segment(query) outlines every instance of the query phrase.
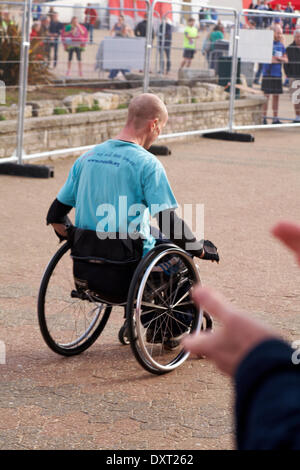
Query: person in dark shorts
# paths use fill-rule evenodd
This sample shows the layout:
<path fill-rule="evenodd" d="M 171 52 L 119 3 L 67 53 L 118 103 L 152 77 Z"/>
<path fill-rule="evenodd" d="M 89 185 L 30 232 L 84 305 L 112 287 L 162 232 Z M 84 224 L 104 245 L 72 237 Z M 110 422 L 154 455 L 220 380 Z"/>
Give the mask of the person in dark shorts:
<path fill-rule="evenodd" d="M 199 37 L 197 28 L 195 26 L 195 19 L 191 17 L 188 20 L 188 26 L 185 28 L 184 33 L 184 41 L 183 45 L 184 49 L 183 54 L 183 59 L 180 68 L 186 67 L 190 67 L 193 58 L 196 50 L 196 39 Z"/>
<path fill-rule="evenodd" d="M 67 76 L 70 76 L 72 58 L 75 52 L 77 58 L 78 64 L 78 71 L 80 76 L 83 76 L 82 70 L 81 55 L 85 48 L 86 43 L 88 40 L 88 32 L 84 25 L 80 24 L 77 17 L 73 17 L 70 24 L 66 25 L 62 32 L 62 41 L 65 49 L 68 53 L 68 61 Z"/>
<path fill-rule="evenodd" d="M 263 124 L 267 124 L 267 115 L 269 96 L 272 95 L 272 101 L 273 117 L 272 124 L 281 124 L 278 118 L 279 96 L 283 92 L 282 87 L 282 64 L 286 63 L 288 59 L 287 56 L 285 47 L 281 41 L 282 35 L 282 29 L 280 25 L 274 25 L 274 37 L 272 59 L 272 64 L 263 64 L 262 75 L 263 76 L 261 88 L 267 99 L 263 107 Z"/>

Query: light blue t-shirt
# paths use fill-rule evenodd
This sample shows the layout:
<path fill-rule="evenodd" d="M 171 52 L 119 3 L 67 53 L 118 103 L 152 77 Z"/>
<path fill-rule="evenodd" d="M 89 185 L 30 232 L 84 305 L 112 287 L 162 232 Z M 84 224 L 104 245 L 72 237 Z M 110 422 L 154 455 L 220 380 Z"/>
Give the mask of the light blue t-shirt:
<path fill-rule="evenodd" d="M 57 199 L 62 203 L 76 208 L 75 219 L 75 226 L 84 229 L 94 230 L 98 232 L 141 233 L 144 237 L 144 254 L 154 247 L 156 241 L 150 232 L 150 214 L 153 216 L 165 209 L 174 209 L 178 206 L 162 165 L 156 157 L 139 145 L 119 140 L 108 140 L 82 155 L 76 160 L 71 169 L 66 182 L 58 194 Z"/>

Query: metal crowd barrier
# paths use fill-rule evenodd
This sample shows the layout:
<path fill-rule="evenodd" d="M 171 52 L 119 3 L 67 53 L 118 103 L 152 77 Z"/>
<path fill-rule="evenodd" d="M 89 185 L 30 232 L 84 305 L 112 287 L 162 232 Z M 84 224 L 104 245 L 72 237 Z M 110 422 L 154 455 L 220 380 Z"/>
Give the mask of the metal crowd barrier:
<path fill-rule="evenodd" d="M 286 37 L 285 31 L 283 31 L 283 41 L 287 41 L 287 37 L 291 38 L 289 42 L 292 42 L 293 34 L 295 29 L 300 28 L 300 13 L 287 13 L 280 11 L 271 11 L 252 9 L 243 9 L 238 15 L 237 29 L 235 38 L 236 48 L 236 56 L 237 58 L 240 39 L 241 29 L 241 25 L 245 25 L 249 29 L 254 28 L 256 32 L 259 31 L 273 31 L 273 29 L 277 24 L 281 27 L 285 24 L 285 20 L 291 21 L 294 20 L 294 28 L 290 35 Z M 299 127 L 300 123 L 292 122 L 294 118 L 281 115 L 277 116 L 281 124 L 269 124 L 263 123 L 263 115 L 261 124 L 257 125 L 237 126 L 234 121 L 235 92 L 232 96 L 233 100 L 232 107 L 233 111 L 230 116 L 229 128 L 233 131 L 249 130 L 254 129 L 275 129 L 282 128 Z M 293 104 L 285 91 L 285 86 L 283 86 L 283 98 L 288 97 L 288 102 L 286 103 L 286 107 L 293 111 Z M 245 86 L 247 92 L 252 93 L 261 93 L 263 97 L 266 93 L 256 88 Z M 235 65 L 234 70 L 234 74 L 237 75 L 237 68 Z M 267 120 L 273 119 L 273 116 L 266 116 Z M 257 57 L 256 65 L 259 65 L 259 61 Z M 284 83 L 284 73 L 282 77 L 283 85 Z M 265 25 L 265 27 L 258 27 L 258 25 Z M 283 44 L 286 47 L 290 44 Z M 251 77 L 255 80 L 255 75 Z M 271 107 L 271 103 L 269 103 L 269 108 Z M 300 100 L 300 93 L 299 95 L 299 102 Z"/>
<path fill-rule="evenodd" d="M 188 131 L 160 135 L 160 139 L 164 139 L 223 132 L 234 133 L 241 130 L 275 128 L 296 126 L 300 124 L 260 125 L 237 126 L 234 120 L 237 91 L 242 87 L 237 83 L 238 75 L 240 33 L 242 29 L 249 28 L 249 18 L 258 17 L 266 17 L 299 18 L 298 14 L 281 13 L 249 10 L 238 11 L 233 8 L 227 8 L 210 4 L 209 8 L 217 10 L 218 14 L 232 17 L 232 35 L 230 39 L 231 46 L 231 71 L 228 77 L 229 90 L 228 111 L 228 124 L 221 128 L 214 128 L 192 129 Z M 25 155 L 23 147 L 24 136 L 25 109 L 27 92 L 28 62 L 30 42 L 30 34 L 32 7 L 32 0 L 24 2 L 6 2 L 0 1 L 0 5 L 13 5 L 23 8 L 22 25 L 22 38 L 20 64 L 19 95 L 18 104 L 17 138 L 16 154 L 8 158 L 0 158 L 0 163 L 15 162 L 21 163 L 25 161 L 78 152 L 82 152 L 93 147 L 94 145 L 79 146 L 29 154 Z M 148 17 L 146 33 L 143 74 L 143 84 L 142 88 L 145 93 L 149 90 L 150 78 L 151 54 L 154 47 L 152 43 L 152 31 L 155 14 L 155 7 L 159 2 L 169 5 L 170 9 L 165 12 L 161 20 L 164 34 L 166 19 L 171 11 L 175 11 L 176 5 L 186 10 L 179 10 L 182 15 L 190 15 L 195 16 L 195 8 L 208 7 L 200 3 L 193 4 L 193 10 L 191 10 L 191 4 L 187 2 L 154 0 L 151 4 L 150 0 L 146 0 L 146 10 Z M 56 5 L 56 7 L 65 8 L 69 7 L 84 8 L 77 5 Z M 131 11 L 142 12 L 138 9 L 126 9 Z M 157 40 L 156 48 L 158 53 L 160 47 Z M 119 8 L 112 8 L 124 12 L 124 8 Z M 251 87 L 246 87 L 248 93 Z"/>

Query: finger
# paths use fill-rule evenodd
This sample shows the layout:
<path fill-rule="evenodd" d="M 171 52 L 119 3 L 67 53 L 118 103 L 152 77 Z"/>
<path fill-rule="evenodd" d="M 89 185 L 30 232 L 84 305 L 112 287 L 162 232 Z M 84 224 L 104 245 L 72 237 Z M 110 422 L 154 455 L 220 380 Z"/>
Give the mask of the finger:
<path fill-rule="evenodd" d="M 282 221 L 277 224 L 273 227 L 271 231 L 275 237 L 279 239 L 293 250 L 296 248 L 300 247 L 300 225 L 292 222 L 286 221 Z"/>
<path fill-rule="evenodd" d="M 192 291 L 192 297 L 194 301 L 198 308 L 204 309 L 214 317 L 219 320 L 225 323 L 232 318 L 235 313 L 234 307 L 225 300 L 219 293 L 212 289 L 207 287 L 202 287 L 198 285 Z"/>
<path fill-rule="evenodd" d="M 286 245 L 290 249 L 296 254 L 299 259 L 300 255 L 300 225 L 293 222 L 285 221 L 281 221 L 271 229 L 272 234 Z"/>
<path fill-rule="evenodd" d="M 181 343 L 186 351 L 197 356 L 205 356 L 209 358 L 212 352 L 216 348 L 214 347 L 215 341 L 215 335 L 211 332 L 204 332 L 196 334 L 188 335 L 182 339 Z"/>

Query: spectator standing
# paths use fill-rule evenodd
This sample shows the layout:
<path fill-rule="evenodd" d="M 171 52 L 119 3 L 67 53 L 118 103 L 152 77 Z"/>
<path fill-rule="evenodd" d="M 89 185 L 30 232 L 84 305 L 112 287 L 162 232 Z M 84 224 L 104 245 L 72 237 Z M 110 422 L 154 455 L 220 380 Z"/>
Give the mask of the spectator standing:
<path fill-rule="evenodd" d="M 292 97 L 296 97 L 294 101 L 295 117 L 294 123 L 300 123 L 300 29 L 296 29 L 294 32 L 294 41 L 287 47 L 286 51 L 288 59 L 288 62 L 284 64 L 284 69 L 289 81 L 290 92 Z"/>
<path fill-rule="evenodd" d="M 37 21 L 33 23 L 30 35 L 30 40 L 35 39 L 40 39 L 41 37 L 41 23 L 38 21 Z"/>
<path fill-rule="evenodd" d="M 50 23 L 51 22 L 55 13 L 54 7 L 50 7 L 48 12 L 47 15 L 50 19 Z"/>
<path fill-rule="evenodd" d="M 44 44 L 45 56 L 46 59 L 49 63 L 50 59 L 50 17 L 48 16 L 43 16 L 41 22 L 41 36 Z"/>
<path fill-rule="evenodd" d="M 222 24 L 223 23 L 218 22 L 218 24 L 214 27 L 212 32 L 208 35 L 206 45 L 206 49 L 207 59 L 209 64 L 209 68 L 215 68 L 215 60 L 211 59 L 210 57 L 210 53 L 214 50 L 216 41 L 224 39 L 224 28 Z"/>
<path fill-rule="evenodd" d="M 92 7 L 90 3 L 88 3 L 84 13 L 85 13 L 85 21 L 84 19 L 85 26 L 87 30 L 89 33 L 89 39 L 90 43 L 93 43 L 93 32 L 98 15 L 97 16 L 97 11 L 93 8 Z"/>
<path fill-rule="evenodd" d="M 217 9 L 212 8 L 214 9 L 211 9 L 211 19 L 215 21 L 218 21 L 218 14 L 216 10 Z"/>
<path fill-rule="evenodd" d="M 43 64 L 47 58 L 45 52 L 45 47 L 42 36 L 41 31 L 41 21 L 37 21 L 33 23 L 30 35 L 30 39 L 31 47 L 34 51 L 34 59 L 35 61 L 39 61 Z"/>
<path fill-rule="evenodd" d="M 129 25 L 125 23 L 125 17 L 122 15 L 120 15 L 118 20 L 115 24 L 111 30 L 110 34 L 115 37 L 134 37 L 134 33 L 130 26 Z"/>
<path fill-rule="evenodd" d="M 199 37 L 197 28 L 195 26 L 195 19 L 191 17 L 188 20 L 188 24 L 184 30 L 184 34 L 183 49 L 184 47 L 183 55 L 183 59 L 180 68 L 186 67 L 190 67 L 196 51 L 196 39 Z"/>
<path fill-rule="evenodd" d="M 281 5 L 277 3 L 273 11 L 279 14 L 278 15 L 278 16 L 273 17 L 274 21 L 275 26 L 276 24 L 282 26 L 282 18 L 281 14 L 282 12 Z"/>
<path fill-rule="evenodd" d="M 205 13 L 205 20 L 210 21 L 212 19 L 211 16 L 211 10 L 208 8 L 206 8 Z"/>
<path fill-rule="evenodd" d="M 291 17 L 289 18 L 283 18 L 283 32 L 286 32 L 286 27 L 288 24 L 289 32 L 293 31 L 292 30 L 293 22 L 293 18 Z M 290 14 L 294 12 L 294 9 L 291 2 L 288 2 L 287 6 L 284 11 L 286 12 L 284 13 L 290 13 Z"/>
<path fill-rule="evenodd" d="M 50 23 L 49 32 L 50 36 L 49 51 L 49 60 L 51 63 L 51 52 L 52 48 L 54 49 L 53 66 L 55 68 L 57 64 L 58 52 L 58 48 L 60 35 L 63 28 L 63 25 L 59 20 L 57 11 L 53 13 Z"/>
<path fill-rule="evenodd" d="M 262 16 L 262 26 L 263 28 L 267 28 L 271 25 L 272 21 L 272 18 L 269 16 Z M 263 2 L 260 6 L 259 10 L 262 11 L 268 12 L 269 10 L 268 0 L 263 0 Z"/>
<path fill-rule="evenodd" d="M 170 58 L 172 41 L 172 24 L 168 18 L 165 23 L 161 23 L 159 27 L 158 34 L 158 40 L 160 60 L 160 73 L 168 75 L 170 71 L 171 66 L 171 62 Z M 166 71 L 165 69 L 164 54 L 166 58 Z"/>
<path fill-rule="evenodd" d="M 37 21 L 41 20 L 42 13 L 42 9 L 40 4 L 38 4 L 39 0 L 34 0 L 32 6 L 32 17 L 33 21 Z"/>
<path fill-rule="evenodd" d="M 263 17 L 260 13 L 259 15 L 255 15 L 255 20 L 256 28 L 258 28 L 258 29 L 262 27 L 262 23 Z M 261 0 L 257 0 L 257 3 L 254 7 L 254 9 L 259 11 L 261 8 Z"/>
<path fill-rule="evenodd" d="M 214 27 L 212 32 L 209 34 L 210 50 L 213 50 L 216 41 L 224 39 L 224 28 L 222 24 L 223 23 L 218 22 L 218 24 Z"/>
<path fill-rule="evenodd" d="M 282 94 L 282 64 L 286 63 L 288 59 L 287 60 L 286 50 L 281 41 L 282 35 L 282 27 L 278 24 L 274 26 L 274 35 L 272 59 L 272 64 L 263 64 L 262 74 L 263 78 L 261 87 L 267 99 L 263 106 L 263 123 L 267 125 L 267 115 L 269 96 L 272 95 L 272 101 L 273 117 L 272 124 L 281 124 L 278 118 L 279 99 L 279 95 Z"/>
<path fill-rule="evenodd" d="M 75 53 L 77 57 L 78 67 L 78 71 L 81 78 L 83 76 L 82 65 L 82 53 L 85 49 L 86 42 L 88 41 L 88 32 L 84 25 L 80 24 L 77 17 L 73 17 L 70 24 L 65 26 L 65 27 L 62 31 L 62 40 L 65 49 L 68 53 L 68 59 L 67 76 L 70 76 L 72 58 L 74 53 Z"/>
<path fill-rule="evenodd" d="M 8 38 L 9 36 L 9 34 L 8 30 L 10 26 L 14 24 L 13 20 L 10 19 L 10 14 L 8 11 L 4 11 L 1 13 L 0 20 L 0 34 L 1 38 Z"/>
<path fill-rule="evenodd" d="M 125 20 L 123 15 L 120 15 L 120 17 L 111 30 L 110 34 L 115 37 L 123 38 L 128 37 L 132 37 L 134 36 L 133 32 L 130 27 L 125 24 Z M 120 72 L 122 73 L 123 77 L 126 77 L 126 73 L 130 72 L 129 71 L 128 69 L 121 69 L 117 68 L 115 69 L 111 69 L 109 73 L 109 79 L 114 79 L 118 74 Z"/>
<path fill-rule="evenodd" d="M 255 3 L 251 2 L 248 8 L 248 10 L 253 10 L 254 8 L 254 4 Z M 247 17 L 248 21 L 252 18 L 253 14 L 252 13 L 248 13 Z M 254 25 L 255 23 L 253 19 Z"/>
<path fill-rule="evenodd" d="M 135 28 L 134 31 L 135 36 L 140 37 L 146 37 L 147 29 L 147 17 L 148 19 L 147 13 L 145 13 L 144 18 L 144 20 L 138 23 Z M 155 34 L 153 28 L 152 29 L 152 41 L 154 40 Z"/>
<path fill-rule="evenodd" d="M 205 21 L 205 9 L 202 7 L 201 7 L 198 13 L 199 23 L 199 29 L 200 31 L 204 29 L 203 22 L 204 19 Z"/>

